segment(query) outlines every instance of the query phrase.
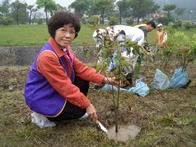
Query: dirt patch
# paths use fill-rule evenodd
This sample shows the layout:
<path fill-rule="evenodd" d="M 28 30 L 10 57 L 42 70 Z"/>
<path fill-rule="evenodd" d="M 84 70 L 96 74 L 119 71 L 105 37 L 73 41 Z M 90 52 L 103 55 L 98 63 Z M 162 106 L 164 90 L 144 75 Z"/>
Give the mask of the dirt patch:
<path fill-rule="evenodd" d="M 118 118 L 118 123 L 122 125 L 125 124 L 135 124 L 141 128 L 140 134 L 135 139 L 124 144 L 126 146 L 183 146 L 181 145 L 190 146 L 195 145 L 196 139 L 195 141 L 196 135 L 194 130 L 196 129 L 196 116 L 195 112 L 196 100 L 196 64 L 191 64 L 187 69 L 189 76 L 192 81 L 186 89 L 181 88 L 169 89 L 163 91 L 154 89 L 150 86 L 155 72 L 155 68 L 149 65 L 142 69 L 141 76 L 146 77 L 146 82 L 150 88 L 150 92 L 146 97 L 142 97 L 129 93 L 124 92 L 120 94 L 120 106 Z M 87 145 L 95 145 L 100 146 L 104 144 L 115 146 L 115 143 L 110 141 L 101 134 L 94 134 L 95 130 L 89 130 L 89 126 L 93 128 L 95 125 L 84 122 L 80 122 L 77 124 L 71 122 L 71 124 L 58 124 L 56 128 L 57 129 L 41 131 L 38 128 L 35 133 L 35 126 L 32 125 L 30 119 L 30 111 L 25 104 L 23 97 L 23 88 L 30 66 L 22 66 L 18 67 L 0 67 L 0 112 L 1 116 L 0 134 L 1 140 L 5 140 L 4 145 L 8 145 L 8 141 L 16 145 L 22 145 L 24 146 L 29 144 L 34 145 L 43 145 L 37 139 L 31 135 L 33 134 L 38 134 L 47 144 L 61 146 L 66 145 L 62 143 L 68 141 L 74 146 L 81 146 L 81 142 L 80 139 L 84 139 L 83 143 Z M 99 92 L 93 88 L 93 84 L 91 84 L 88 96 L 96 107 L 99 118 L 102 123 L 107 129 L 115 124 L 113 103 L 112 98 L 112 92 L 110 91 Z M 13 91 L 8 90 L 11 83 L 14 86 Z M 53 135 L 61 137 L 58 139 L 51 138 Z M 8 134 L 17 134 L 14 138 Z M 69 133 L 65 133 L 62 128 L 66 129 Z M 73 127 L 76 129 L 71 131 L 69 127 Z M 11 130 L 6 130 L 8 125 Z M 90 133 L 95 135 L 86 135 Z M 81 129 L 83 126 L 86 130 Z M 45 134 L 52 134 L 48 135 Z"/>

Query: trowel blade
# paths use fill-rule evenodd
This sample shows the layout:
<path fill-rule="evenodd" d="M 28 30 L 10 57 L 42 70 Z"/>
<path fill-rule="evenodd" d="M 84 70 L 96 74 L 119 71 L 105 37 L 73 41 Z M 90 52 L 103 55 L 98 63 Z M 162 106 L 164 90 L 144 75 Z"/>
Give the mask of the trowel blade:
<path fill-rule="evenodd" d="M 106 133 L 109 131 L 99 122 L 98 123 L 98 127 L 103 131 Z"/>

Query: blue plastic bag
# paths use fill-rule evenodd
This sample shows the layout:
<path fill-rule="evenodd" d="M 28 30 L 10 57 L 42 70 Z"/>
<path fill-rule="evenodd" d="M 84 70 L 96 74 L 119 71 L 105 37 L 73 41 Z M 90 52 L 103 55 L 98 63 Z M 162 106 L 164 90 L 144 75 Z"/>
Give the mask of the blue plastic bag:
<path fill-rule="evenodd" d="M 152 83 L 153 84 L 151 84 L 153 88 L 157 89 L 164 90 L 168 88 L 169 88 L 170 82 L 170 81 L 167 75 L 164 74 L 161 70 L 157 69 L 156 70 L 155 76 Z"/>
<path fill-rule="evenodd" d="M 188 83 L 189 81 L 188 75 L 186 71 L 181 68 L 183 67 L 179 67 L 177 68 L 176 68 L 172 77 L 170 80 L 170 84 L 169 87 L 172 88 L 178 88 L 182 87 Z"/>
<path fill-rule="evenodd" d="M 117 87 L 107 84 L 103 86 L 100 90 L 100 91 L 111 90 L 117 91 L 119 89 Z M 121 88 L 120 87 L 120 91 L 127 91 L 127 89 Z"/>
<path fill-rule="evenodd" d="M 140 96 L 144 97 L 149 94 L 149 87 L 147 86 L 148 85 L 141 81 L 145 78 L 139 78 L 141 79 L 137 79 L 136 82 L 136 87 L 132 87 L 127 91 L 129 92 L 140 95 Z"/>

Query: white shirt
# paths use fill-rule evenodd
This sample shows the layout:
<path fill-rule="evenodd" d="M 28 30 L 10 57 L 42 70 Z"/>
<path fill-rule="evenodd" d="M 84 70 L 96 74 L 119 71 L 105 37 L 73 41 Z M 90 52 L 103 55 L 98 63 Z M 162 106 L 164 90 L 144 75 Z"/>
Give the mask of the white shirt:
<path fill-rule="evenodd" d="M 117 35 L 122 29 L 125 33 L 125 35 L 126 39 L 130 39 L 131 41 L 139 43 L 137 44 L 140 45 L 144 42 L 144 34 L 142 30 L 131 26 L 121 25 L 115 25 L 114 27 L 113 25 L 115 35 Z M 107 27 L 106 29 L 109 28 L 107 29 L 111 29 L 111 27 Z"/>
<path fill-rule="evenodd" d="M 125 35 L 126 39 L 130 39 L 131 41 L 139 43 L 137 44 L 141 46 L 144 41 L 144 34 L 142 30 L 134 27 L 123 25 L 116 25 L 114 26 L 110 27 L 106 27 L 106 29 L 99 29 L 98 34 L 97 31 L 94 31 L 93 35 L 93 39 L 94 39 L 96 43 L 96 47 L 98 47 L 99 41 L 99 40 L 103 40 L 103 36 L 101 34 L 105 32 L 106 32 L 106 30 L 111 34 L 111 38 L 109 39 L 113 40 L 112 36 L 113 37 L 116 36 L 122 29 L 125 33 Z M 124 39 L 119 37 L 118 40 Z M 113 29 L 111 28 L 113 27 Z"/>
<path fill-rule="evenodd" d="M 129 39 L 134 42 L 137 42 L 138 45 L 142 45 L 144 41 L 144 32 L 140 29 L 134 27 L 122 25 L 117 25 L 110 27 L 106 27 L 106 29 L 101 29 L 94 31 L 93 35 L 93 39 L 94 39 L 96 43 L 96 47 L 100 47 L 98 46 L 103 45 L 104 33 L 106 33 L 107 30 L 110 36 L 110 40 L 114 40 L 114 38 L 112 38 L 117 36 L 117 40 L 122 42 L 126 40 L 124 39 Z M 129 61 L 134 58 L 135 58 L 134 63 L 130 62 L 130 64 L 134 64 L 133 65 L 129 72 L 130 73 L 133 69 L 135 65 L 135 63 L 137 59 L 138 55 L 134 55 L 132 51 L 133 51 L 133 48 L 131 48 L 131 50 L 130 54 L 127 54 L 126 48 L 122 48 L 124 49 L 121 49 L 121 53 L 123 57 L 125 57 L 127 61 Z M 109 71 L 115 67 L 115 60 L 112 61 L 114 62 L 111 62 L 108 68 L 108 72 Z M 125 33 L 125 38 L 124 37 L 124 35 L 122 34 L 118 35 L 121 30 L 122 32 L 122 29 Z M 116 54 L 114 51 L 113 58 L 115 58 Z"/>

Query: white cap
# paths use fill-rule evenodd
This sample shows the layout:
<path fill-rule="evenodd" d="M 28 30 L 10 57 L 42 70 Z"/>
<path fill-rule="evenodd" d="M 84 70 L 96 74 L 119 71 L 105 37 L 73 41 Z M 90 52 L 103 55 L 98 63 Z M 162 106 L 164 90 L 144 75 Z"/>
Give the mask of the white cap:
<path fill-rule="evenodd" d="M 162 27 L 163 25 L 161 23 L 156 26 L 158 27 Z"/>

